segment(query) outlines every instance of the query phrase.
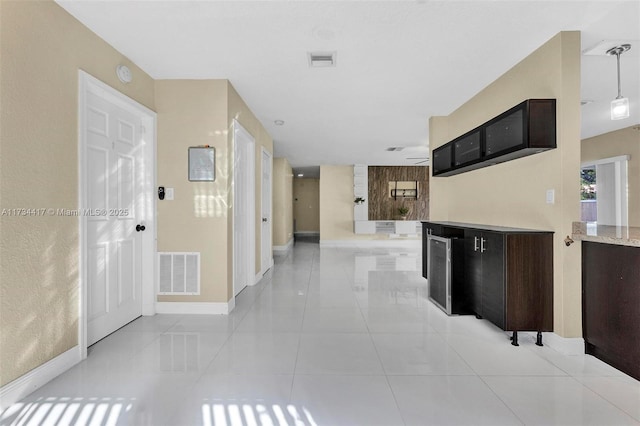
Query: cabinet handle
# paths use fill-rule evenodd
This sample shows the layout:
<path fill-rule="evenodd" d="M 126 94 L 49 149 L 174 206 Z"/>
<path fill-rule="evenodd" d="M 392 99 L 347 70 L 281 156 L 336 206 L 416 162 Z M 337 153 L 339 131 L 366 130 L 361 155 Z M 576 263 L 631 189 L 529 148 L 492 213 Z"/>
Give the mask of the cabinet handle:
<path fill-rule="evenodd" d="M 478 251 L 478 237 L 476 236 L 474 236 L 474 252 L 477 251 Z"/>
<path fill-rule="evenodd" d="M 486 251 L 485 247 L 485 243 L 487 241 L 483 238 L 481 238 L 481 253 L 485 252 Z"/>

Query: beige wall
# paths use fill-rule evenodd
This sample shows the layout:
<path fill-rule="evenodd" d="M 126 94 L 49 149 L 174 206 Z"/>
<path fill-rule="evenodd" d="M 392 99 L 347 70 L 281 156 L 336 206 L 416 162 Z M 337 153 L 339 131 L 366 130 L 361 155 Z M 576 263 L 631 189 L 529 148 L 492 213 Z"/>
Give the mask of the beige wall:
<path fill-rule="evenodd" d="M 320 199 L 319 192 L 319 179 L 315 178 L 297 178 L 293 180 L 293 215 L 296 225 L 295 232 L 319 233 L 320 229 L 320 208 L 319 203 Z"/>
<path fill-rule="evenodd" d="M 431 196 L 430 219 L 550 230 L 554 232 L 554 328 L 556 333 L 566 337 L 581 337 L 581 260 L 579 243 L 566 248 L 562 240 L 572 233 L 572 222 L 580 219 L 579 190 L 580 141 L 580 35 L 576 32 L 563 32 L 554 37 L 447 117 L 432 117 L 430 124 L 430 147 L 433 149 L 466 132 L 528 98 L 557 98 L 557 149 L 450 177 L 435 177 L 430 180 Z M 548 189 L 555 189 L 555 204 L 546 204 L 545 194 Z"/>
<path fill-rule="evenodd" d="M 262 198 L 261 194 L 262 180 L 262 151 L 263 149 L 271 154 L 273 153 L 273 140 L 266 130 L 239 95 L 231 83 L 227 82 L 228 86 L 228 104 L 227 117 L 229 130 L 228 143 L 228 147 L 232 146 L 233 137 L 231 131 L 234 119 L 238 121 L 255 139 L 255 190 L 256 194 L 255 203 L 255 228 L 256 234 L 255 257 L 255 273 L 261 272 L 261 202 Z M 232 225 L 230 221 L 228 224 L 228 232 L 232 233 Z M 229 273 L 233 272 L 230 262 L 228 268 Z M 228 242 L 233 240 L 230 233 Z M 232 280 L 229 276 L 229 282 L 231 286 Z M 230 295 L 233 290 L 229 287 Z M 231 244 L 227 248 L 231 250 Z"/>
<path fill-rule="evenodd" d="M 583 140 L 581 144 L 581 161 L 586 162 L 629 154 L 628 169 L 628 210 L 629 226 L 640 226 L 640 129 L 637 125 Z"/>
<path fill-rule="evenodd" d="M 27 208 L 57 208 L 76 209 L 78 205 L 78 143 L 77 126 L 78 68 L 85 71 L 148 107 L 154 109 L 153 80 L 132 63 L 77 21 L 52 1 L 13 1 L 1 0 L 0 5 L 0 153 L 0 209 Z M 79 246 L 77 217 L 0 217 L 0 386 L 7 383 L 78 344 L 78 307 L 77 292 L 79 276 L 78 266 Z M 115 69 L 118 64 L 127 64 L 133 72 L 133 82 L 125 86 L 116 79 Z"/>
<path fill-rule="evenodd" d="M 256 263 L 253 275 L 260 271 L 260 247 L 261 157 L 261 148 L 272 151 L 272 140 L 229 82 L 225 80 L 161 80 L 156 82 L 156 106 L 158 117 L 158 185 L 175 188 L 175 201 L 158 201 L 158 251 L 199 252 L 201 256 L 201 294 L 197 296 L 158 296 L 158 302 L 209 302 L 226 303 L 231 299 L 233 282 L 233 205 L 232 183 L 233 173 L 233 119 L 237 120 L 255 139 L 256 157 Z M 187 174 L 188 146 L 209 145 L 216 149 L 216 178 L 214 182 L 189 182 Z"/>
<path fill-rule="evenodd" d="M 368 236 L 354 235 L 353 230 L 354 213 L 353 208 L 353 166 L 336 166 L 324 165 L 320 167 L 320 182 L 319 186 L 320 198 L 320 240 L 365 239 L 369 239 Z"/>
<path fill-rule="evenodd" d="M 174 201 L 157 201 L 157 246 L 159 252 L 199 252 L 201 256 L 201 294 L 197 296 L 159 296 L 158 301 L 174 301 L 227 302 L 229 298 L 227 287 L 227 223 L 230 197 L 229 154 L 227 139 L 227 80 L 158 80 L 156 84 L 156 108 L 158 125 L 157 148 L 157 185 L 174 188 Z M 188 146 L 209 145 L 215 148 L 216 176 L 214 182 L 189 182 L 188 177 Z"/>
<path fill-rule="evenodd" d="M 291 166 L 286 158 L 274 158 L 273 161 L 273 221 L 273 246 L 284 246 L 292 240 L 293 236 L 293 206 L 292 202 L 293 180 L 293 174 Z"/>

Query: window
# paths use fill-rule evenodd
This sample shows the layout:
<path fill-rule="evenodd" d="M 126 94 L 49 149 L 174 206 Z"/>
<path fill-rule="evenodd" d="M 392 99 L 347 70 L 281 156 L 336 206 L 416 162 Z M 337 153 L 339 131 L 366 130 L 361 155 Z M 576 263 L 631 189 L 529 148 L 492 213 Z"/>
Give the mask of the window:
<path fill-rule="evenodd" d="M 585 222 L 596 222 L 600 225 L 628 226 L 628 198 L 627 165 L 629 156 L 620 156 L 583 163 L 581 167 L 581 220 Z"/>

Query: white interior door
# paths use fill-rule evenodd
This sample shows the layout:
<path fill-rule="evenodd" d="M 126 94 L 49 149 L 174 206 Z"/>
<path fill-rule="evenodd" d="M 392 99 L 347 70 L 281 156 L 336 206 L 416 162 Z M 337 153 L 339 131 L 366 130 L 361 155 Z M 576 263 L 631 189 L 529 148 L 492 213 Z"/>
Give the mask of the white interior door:
<path fill-rule="evenodd" d="M 234 296 L 238 295 L 246 286 L 253 283 L 255 264 L 255 141 L 252 135 L 236 121 L 234 121 L 234 171 L 233 194 L 233 219 L 234 244 L 233 259 L 234 271 L 233 280 Z"/>
<path fill-rule="evenodd" d="M 261 227 L 261 268 L 263 273 L 267 271 L 273 264 L 272 251 L 272 158 L 271 153 L 263 149 L 262 152 L 262 195 L 261 212 L 262 216 Z"/>
<path fill-rule="evenodd" d="M 141 117 L 129 112 L 93 93 L 89 93 L 86 102 L 85 150 L 86 154 L 84 208 L 80 213 L 86 222 L 86 255 L 85 259 L 87 287 L 87 346 L 94 343 L 142 314 L 141 279 L 141 235 L 144 230 L 144 224 L 140 222 L 142 185 L 138 175 L 143 168 L 142 126 Z"/>

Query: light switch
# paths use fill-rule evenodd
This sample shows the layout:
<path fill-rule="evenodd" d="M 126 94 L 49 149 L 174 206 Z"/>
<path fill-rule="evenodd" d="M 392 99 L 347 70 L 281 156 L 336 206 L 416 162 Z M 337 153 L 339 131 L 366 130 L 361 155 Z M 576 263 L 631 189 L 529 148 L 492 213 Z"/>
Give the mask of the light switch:
<path fill-rule="evenodd" d="M 165 188 L 165 200 L 174 200 L 174 188 Z"/>
<path fill-rule="evenodd" d="M 555 191 L 554 189 L 550 189 L 546 191 L 546 203 L 549 204 L 554 204 L 555 202 Z"/>

